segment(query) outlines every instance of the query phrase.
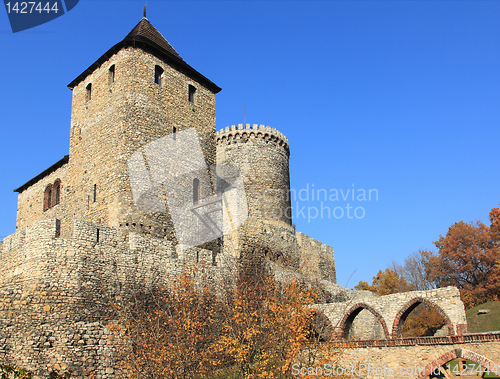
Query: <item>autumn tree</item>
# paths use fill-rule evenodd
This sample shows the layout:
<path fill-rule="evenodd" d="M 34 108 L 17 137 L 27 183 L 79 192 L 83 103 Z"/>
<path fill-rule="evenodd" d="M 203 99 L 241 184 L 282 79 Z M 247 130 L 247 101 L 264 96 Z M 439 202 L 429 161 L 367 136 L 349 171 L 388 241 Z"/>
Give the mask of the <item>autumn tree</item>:
<path fill-rule="evenodd" d="M 374 276 L 371 285 L 364 281 L 360 281 L 358 285 L 354 287 L 357 290 L 367 290 L 371 291 L 380 296 L 382 296 L 395 293 L 411 291 L 412 287 L 408 285 L 405 279 L 399 276 L 394 270 L 387 268 L 385 271 L 379 270 L 376 276 Z"/>
<path fill-rule="evenodd" d="M 489 218 L 491 223 L 490 228 L 492 239 L 492 240 L 496 242 L 500 242 L 500 208 L 493 208 L 489 214 Z M 499 253 L 500 255 L 500 252 L 496 251 Z"/>
<path fill-rule="evenodd" d="M 217 378 L 228 377 L 251 378 L 291 378 L 292 364 L 307 365 L 335 362 L 337 354 L 331 343 L 321 341 L 320 333 L 313 333 L 316 316 L 313 305 L 317 302 L 318 290 L 295 281 L 279 283 L 259 266 L 252 270 L 243 270 L 235 286 L 228 286 L 217 293 L 200 286 L 193 274 L 185 274 L 176 280 L 171 288 L 153 288 L 150 293 L 133 296 L 127 307 L 120 309 L 121 318 L 114 328 L 116 346 L 121 346 L 122 371 L 129 377 L 154 378 Z"/>
<path fill-rule="evenodd" d="M 413 253 L 406 257 L 402 265 L 394 261 L 392 263 L 390 268 L 400 276 L 405 279 L 407 283 L 412 290 L 428 290 L 436 288 L 436 282 L 429 277 L 430 269 L 429 262 L 431 258 L 436 255 L 432 252 L 427 250 L 420 250 Z"/>
<path fill-rule="evenodd" d="M 494 241 L 494 235 L 498 229 L 498 211 L 492 210 L 490 217 L 492 221 L 492 229 L 480 222 L 472 223 L 458 222 L 451 226 L 445 236 L 441 236 L 435 244 L 439 251 L 437 256 L 431 258 L 429 262 L 430 272 L 430 277 L 437 282 L 439 286 L 453 285 L 460 289 L 462 300 L 467 308 L 483 302 L 498 299 L 500 292 L 500 270 L 498 266 L 498 241 Z"/>

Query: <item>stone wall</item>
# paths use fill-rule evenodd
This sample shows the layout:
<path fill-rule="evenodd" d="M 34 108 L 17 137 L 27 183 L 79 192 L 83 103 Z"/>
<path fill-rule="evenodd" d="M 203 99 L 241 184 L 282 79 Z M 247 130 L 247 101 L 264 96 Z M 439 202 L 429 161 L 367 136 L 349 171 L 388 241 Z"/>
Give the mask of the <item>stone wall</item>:
<path fill-rule="evenodd" d="M 69 195 L 72 206 L 69 210 L 76 219 L 86 220 L 117 228 L 121 227 L 136 232 L 142 227 L 142 232 L 159 237 L 167 236 L 170 240 L 175 240 L 172 223 L 167 210 L 153 215 L 140 211 L 135 207 L 131 191 L 128 169 L 128 161 L 132 154 L 152 142 L 168 135 L 190 128 L 195 127 L 207 165 L 215 163 L 215 94 L 165 62 L 154 54 L 139 48 L 128 47 L 120 50 L 73 88 L 72 116 L 70 142 L 70 163 L 68 179 L 71 190 Z M 160 66 L 163 70 L 161 85 L 154 82 L 155 66 Z M 196 88 L 194 103 L 188 100 L 188 89 L 191 84 Z M 110 66 L 114 66 L 114 81 L 110 81 Z M 91 83 L 91 100 L 87 97 L 87 87 Z"/>
<path fill-rule="evenodd" d="M 296 234 L 299 247 L 300 261 L 300 270 L 306 275 L 312 277 L 310 278 L 327 280 L 332 283 L 336 283 L 336 276 L 334 254 L 333 248 L 318 241 L 302 233 L 299 232 Z"/>
<path fill-rule="evenodd" d="M 93 373 L 99 374 L 101 378 L 117 378 L 113 361 L 113 351 L 106 326 L 116 316 L 112 303 L 118 304 L 134 291 L 145 290 L 151 285 L 169 285 L 171 280 L 192 265 L 203 265 L 203 273 L 198 279 L 210 284 L 217 283 L 226 278 L 235 277 L 235 263 L 233 259 L 220 254 L 214 259 L 211 251 L 195 248 L 181 252 L 176 250 L 168 240 L 137 233 L 124 234 L 118 229 L 80 221 L 74 222 L 72 236 L 64 239 L 59 236 L 60 221 L 53 219 L 36 222 L 27 228 L 26 232 L 19 231 L 3 240 L 0 264 L 2 275 L 0 279 L 0 361 L 4 364 L 9 364 L 30 370 L 40 377 L 46 377 L 51 370 L 61 368 L 73 373 L 75 378 L 84 378 Z"/>
<path fill-rule="evenodd" d="M 70 189 L 67 183 L 68 163 L 46 176 L 23 191 L 18 194 L 18 203 L 16 227 L 17 230 L 24 230 L 29 225 L 40 220 L 50 218 L 56 218 L 61 219 L 66 218 L 69 214 L 68 203 L 66 199 L 69 193 Z M 44 202 L 44 193 L 47 186 L 56 182 L 57 178 L 61 181 L 60 194 L 60 203 L 45 211 L 43 206 Z"/>

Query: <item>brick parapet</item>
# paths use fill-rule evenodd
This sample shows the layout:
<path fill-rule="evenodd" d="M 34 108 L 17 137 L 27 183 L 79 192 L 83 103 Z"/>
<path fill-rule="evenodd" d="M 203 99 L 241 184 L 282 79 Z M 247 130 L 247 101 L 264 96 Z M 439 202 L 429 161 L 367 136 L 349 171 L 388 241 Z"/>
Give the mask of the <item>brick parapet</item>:
<path fill-rule="evenodd" d="M 500 332 L 489 332 L 491 333 L 471 334 L 436 337 L 419 337 L 390 339 L 366 340 L 342 340 L 332 341 L 332 343 L 335 347 L 344 348 L 358 348 L 381 347 L 397 347 L 421 345 L 429 346 L 440 345 L 448 345 L 472 343 L 476 343 L 500 341 Z"/>

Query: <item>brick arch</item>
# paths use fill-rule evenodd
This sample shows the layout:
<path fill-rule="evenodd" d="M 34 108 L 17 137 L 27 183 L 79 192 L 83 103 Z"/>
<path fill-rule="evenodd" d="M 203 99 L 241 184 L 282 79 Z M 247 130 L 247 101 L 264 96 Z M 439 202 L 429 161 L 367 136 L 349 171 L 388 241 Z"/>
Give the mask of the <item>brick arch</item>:
<path fill-rule="evenodd" d="M 423 304 L 432 308 L 438 312 L 442 316 L 445 321 L 445 323 L 448 327 L 448 335 L 454 335 L 453 325 L 450 319 L 446 313 L 438 305 L 433 302 L 421 297 L 416 297 L 407 302 L 399 311 L 396 316 L 393 322 L 392 329 L 392 338 L 402 338 L 402 331 L 404 323 L 409 314 L 415 309 L 418 305 Z"/>
<path fill-rule="evenodd" d="M 310 313 L 312 313 L 311 338 L 318 338 L 323 341 L 327 341 L 331 340 L 334 336 L 334 329 L 329 318 L 321 311 L 316 309 Z"/>
<path fill-rule="evenodd" d="M 382 316 L 375 310 L 370 306 L 364 303 L 358 303 L 353 306 L 347 311 L 339 324 L 339 328 L 338 337 L 342 338 L 347 339 L 349 334 L 350 329 L 354 320 L 360 312 L 364 309 L 369 311 L 377 318 L 380 323 L 382 327 L 384 332 L 385 338 L 389 339 L 389 334 L 386 323 Z"/>
<path fill-rule="evenodd" d="M 493 370 L 498 366 L 498 364 L 487 358 L 479 354 L 469 350 L 463 349 L 454 349 L 442 355 L 425 366 L 423 372 L 415 379 L 428 379 L 433 372 L 437 368 L 442 366 L 446 363 L 454 359 L 459 358 L 463 358 L 474 362 L 479 364 L 483 367 Z"/>

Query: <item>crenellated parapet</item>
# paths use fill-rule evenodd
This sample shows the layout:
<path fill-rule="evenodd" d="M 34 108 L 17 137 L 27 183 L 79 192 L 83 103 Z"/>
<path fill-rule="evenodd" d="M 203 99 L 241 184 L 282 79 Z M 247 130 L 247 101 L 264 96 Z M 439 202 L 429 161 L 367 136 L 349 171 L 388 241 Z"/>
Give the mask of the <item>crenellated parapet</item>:
<path fill-rule="evenodd" d="M 261 139 L 267 142 L 272 142 L 284 148 L 289 155 L 289 146 L 287 137 L 275 128 L 268 126 L 248 123 L 244 125 L 241 124 L 229 126 L 220 130 L 216 134 L 217 144 L 232 143 L 236 143 L 239 141 L 244 142 L 249 138 L 254 138 Z"/>

